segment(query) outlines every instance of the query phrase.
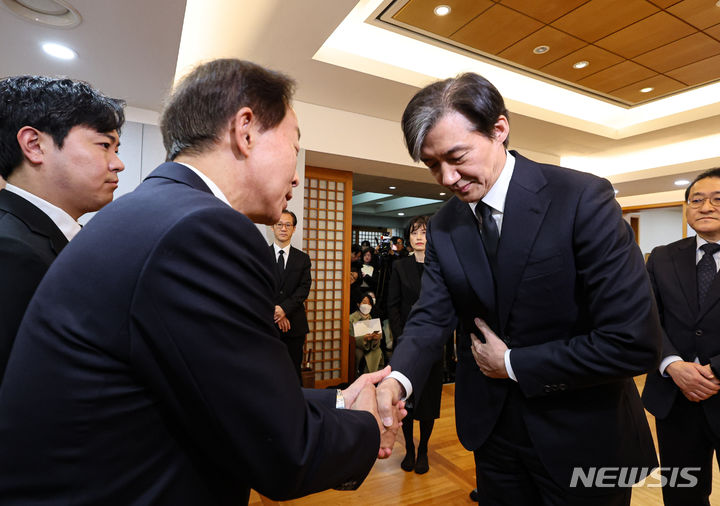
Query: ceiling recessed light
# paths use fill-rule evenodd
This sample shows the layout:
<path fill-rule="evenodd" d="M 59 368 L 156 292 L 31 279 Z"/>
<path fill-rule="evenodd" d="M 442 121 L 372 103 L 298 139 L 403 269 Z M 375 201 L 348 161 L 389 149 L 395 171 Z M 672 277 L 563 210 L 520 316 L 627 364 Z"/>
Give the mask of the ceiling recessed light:
<path fill-rule="evenodd" d="M 640 89 L 640 92 L 643 93 L 648 93 L 654 90 L 654 88 L 652 87 L 647 87 Z"/>
<path fill-rule="evenodd" d="M 689 180 L 683 179 L 679 179 L 673 182 L 677 186 L 685 186 L 689 184 L 690 182 Z"/>
<path fill-rule="evenodd" d="M 398 212 L 398 216 L 403 216 L 406 214 L 403 212 Z"/>
<path fill-rule="evenodd" d="M 445 196 L 446 194 L 446 192 L 440 192 L 439 195 L 441 196 Z"/>
<path fill-rule="evenodd" d="M 388 188 L 391 190 L 395 190 L 396 188 L 396 186 L 389 186 Z"/>
<path fill-rule="evenodd" d="M 449 6 L 445 5 L 439 5 L 434 8 L 434 11 L 435 15 L 440 16 L 445 16 L 451 12 L 451 8 Z"/>
<path fill-rule="evenodd" d="M 66 0 L 2 0 L 3 3 L 16 15 L 28 21 L 35 23 L 58 28 L 69 29 L 78 26 L 82 20 L 81 16 L 75 8 L 68 4 Z"/>
<path fill-rule="evenodd" d="M 60 44 L 54 43 L 45 43 L 41 46 L 45 53 L 56 58 L 67 60 L 74 59 L 77 55 L 73 50 L 66 46 Z"/>
<path fill-rule="evenodd" d="M 543 54 L 549 51 L 550 47 L 546 45 L 541 45 L 534 48 L 533 51 L 534 54 Z"/>
<path fill-rule="evenodd" d="M 580 61 L 573 64 L 573 68 L 578 69 L 582 69 L 588 66 L 590 62 L 586 61 Z"/>

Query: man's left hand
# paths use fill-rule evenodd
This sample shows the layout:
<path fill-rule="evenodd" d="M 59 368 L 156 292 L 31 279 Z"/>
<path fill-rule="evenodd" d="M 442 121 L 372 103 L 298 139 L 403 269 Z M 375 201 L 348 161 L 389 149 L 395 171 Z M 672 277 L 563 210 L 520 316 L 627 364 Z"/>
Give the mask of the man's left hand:
<path fill-rule="evenodd" d="M 476 362 L 482 373 L 491 378 L 509 378 L 505 365 L 504 356 L 508 347 L 489 327 L 481 318 L 475 318 L 475 324 L 485 338 L 485 343 L 481 342 L 474 334 L 470 334 L 472 342 L 471 349 Z"/>
<path fill-rule="evenodd" d="M 288 319 L 284 316 L 281 319 L 276 322 L 280 330 L 284 333 L 288 332 L 290 330 L 291 326 L 291 325 Z"/>

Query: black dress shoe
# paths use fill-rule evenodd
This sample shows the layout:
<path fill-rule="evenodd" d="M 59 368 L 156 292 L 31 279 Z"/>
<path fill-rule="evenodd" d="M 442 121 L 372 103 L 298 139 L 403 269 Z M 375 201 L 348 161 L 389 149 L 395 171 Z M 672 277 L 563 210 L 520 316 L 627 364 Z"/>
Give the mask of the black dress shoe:
<path fill-rule="evenodd" d="M 404 471 L 408 472 L 412 471 L 415 467 L 415 453 L 414 448 L 410 451 L 406 450 L 406 454 L 405 458 L 401 461 L 401 467 Z"/>
<path fill-rule="evenodd" d="M 469 495 L 470 499 L 475 502 L 479 502 L 479 496 L 478 489 L 476 488 L 471 491 Z"/>
<path fill-rule="evenodd" d="M 429 468 L 427 452 L 419 452 L 418 455 L 417 460 L 415 464 L 414 470 L 416 474 L 423 474 L 428 472 Z"/>

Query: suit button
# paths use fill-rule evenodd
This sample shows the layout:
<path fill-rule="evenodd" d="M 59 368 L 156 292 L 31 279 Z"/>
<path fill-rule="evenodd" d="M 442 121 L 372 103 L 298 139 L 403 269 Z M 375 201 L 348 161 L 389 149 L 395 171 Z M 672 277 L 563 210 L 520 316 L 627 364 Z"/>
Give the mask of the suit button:
<path fill-rule="evenodd" d="M 703 331 L 701 329 L 697 329 L 695 332 L 696 337 L 697 336 L 701 336 L 703 335 Z"/>
<path fill-rule="evenodd" d="M 565 384 L 561 384 L 560 383 L 559 388 L 561 391 L 565 391 L 567 389 L 567 385 Z"/>
<path fill-rule="evenodd" d="M 547 393 L 551 392 L 552 390 L 550 385 L 545 385 L 544 387 L 544 391 Z"/>

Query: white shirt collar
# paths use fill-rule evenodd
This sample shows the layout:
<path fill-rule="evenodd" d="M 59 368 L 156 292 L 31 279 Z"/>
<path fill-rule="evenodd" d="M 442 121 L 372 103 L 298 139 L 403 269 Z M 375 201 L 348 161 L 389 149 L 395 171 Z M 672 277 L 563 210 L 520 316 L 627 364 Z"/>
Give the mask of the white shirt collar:
<path fill-rule="evenodd" d="M 512 176 L 514 172 L 515 160 L 514 156 L 506 150 L 506 162 L 498 178 L 482 200 L 486 204 L 493 210 L 493 216 L 498 224 L 499 231 L 501 231 L 502 221 L 502 215 L 504 212 L 507 194 Z M 471 202 L 469 205 L 474 216 L 478 202 Z"/>
<path fill-rule="evenodd" d="M 201 178 L 209 188 L 214 195 L 229 206 L 231 205 L 228 200 L 224 194 L 216 184 L 206 175 L 198 169 L 186 163 L 182 162 L 176 162 L 186 167 L 191 170 Z"/>
<path fill-rule="evenodd" d="M 280 247 L 277 243 L 273 242 L 274 249 L 276 260 L 277 258 L 280 250 L 283 250 L 285 259 L 289 257 L 290 244 L 283 248 Z"/>
<path fill-rule="evenodd" d="M 72 240 L 81 228 L 80 224 L 62 209 L 31 193 L 7 182 L 5 189 L 25 199 L 45 213 L 61 231 L 68 241 Z"/>

